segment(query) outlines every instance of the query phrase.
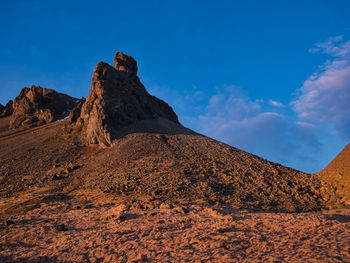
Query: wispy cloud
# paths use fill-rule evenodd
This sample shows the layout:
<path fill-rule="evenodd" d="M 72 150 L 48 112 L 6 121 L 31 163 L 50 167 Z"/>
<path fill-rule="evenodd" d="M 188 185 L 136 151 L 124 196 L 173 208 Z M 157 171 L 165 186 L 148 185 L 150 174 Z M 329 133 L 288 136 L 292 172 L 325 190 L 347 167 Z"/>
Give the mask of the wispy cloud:
<path fill-rule="evenodd" d="M 316 135 L 317 128 L 311 124 L 306 122 L 294 122 L 292 118 L 280 112 L 281 107 L 275 107 L 275 110 L 271 111 L 271 107 L 261 99 L 252 99 L 236 86 L 232 85 L 218 89 L 218 93 L 213 95 L 209 100 L 204 113 L 197 118 L 193 118 L 188 121 L 190 127 L 204 134 L 229 144 L 233 146 L 258 155 L 273 161 L 299 169 L 310 172 L 318 171 L 320 163 L 316 161 L 321 153 L 319 145 L 321 145 Z M 314 154 L 310 154 L 313 150 Z"/>
<path fill-rule="evenodd" d="M 303 83 L 302 87 L 298 90 L 296 99 L 292 101 L 293 108 L 298 115 L 300 119 L 326 123 L 333 123 L 335 126 L 335 132 L 344 139 L 350 140 L 350 51 L 350 41 L 344 41 L 341 36 L 329 38 L 326 42 L 316 44 L 315 48 L 310 51 L 315 52 L 320 52 L 331 55 L 332 59 L 327 61 Z"/>
<path fill-rule="evenodd" d="M 270 99 L 269 102 L 270 105 L 276 107 L 281 107 L 281 108 L 285 107 L 285 105 L 277 101 Z"/>
<path fill-rule="evenodd" d="M 318 44 L 309 52 L 326 54 L 329 58 L 310 77 L 305 80 L 301 88 L 297 90 L 289 104 L 285 104 L 273 99 L 251 98 L 245 91 L 234 85 L 216 86 L 216 92 L 209 94 L 194 86 L 183 92 L 178 92 L 176 88 L 152 86 L 156 96 L 166 99 L 175 109 L 184 125 L 196 131 L 244 150 L 297 169 L 308 172 L 316 172 L 323 168 L 350 138 L 350 41 L 345 41 L 339 36 Z"/>

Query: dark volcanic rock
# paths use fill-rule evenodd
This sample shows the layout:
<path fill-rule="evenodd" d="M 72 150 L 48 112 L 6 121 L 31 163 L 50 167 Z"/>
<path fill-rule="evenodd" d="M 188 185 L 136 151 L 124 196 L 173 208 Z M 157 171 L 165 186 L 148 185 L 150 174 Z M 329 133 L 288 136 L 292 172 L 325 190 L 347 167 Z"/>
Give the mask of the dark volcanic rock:
<path fill-rule="evenodd" d="M 10 120 L 9 129 L 14 129 L 22 126 L 25 127 L 31 127 L 49 123 L 68 116 L 69 112 L 75 107 L 78 101 L 77 99 L 50 89 L 46 89 L 39 86 L 33 86 L 30 88 L 24 87 L 15 99 L 13 103 L 13 113 Z"/>
<path fill-rule="evenodd" d="M 71 114 L 69 120 L 68 131 L 76 130 L 84 132 L 84 140 L 88 143 L 110 146 L 112 141 L 116 137 L 116 133 L 121 129 L 130 125 L 138 121 L 147 120 L 156 120 L 163 119 L 179 125 L 178 118 L 170 106 L 163 101 L 149 94 L 144 87 L 137 76 L 137 63 L 132 57 L 119 52 L 115 54 L 114 67 L 100 61 L 95 68 L 89 95 L 84 103 L 79 105 Z"/>
<path fill-rule="evenodd" d="M 4 110 L 5 107 L 0 103 L 0 116 Z"/>
<path fill-rule="evenodd" d="M 10 116 L 13 112 L 13 101 L 11 100 L 9 100 L 5 107 L 1 110 L 0 108 L 0 117 L 5 117 Z M 2 104 L 1 106 L 3 107 Z"/>

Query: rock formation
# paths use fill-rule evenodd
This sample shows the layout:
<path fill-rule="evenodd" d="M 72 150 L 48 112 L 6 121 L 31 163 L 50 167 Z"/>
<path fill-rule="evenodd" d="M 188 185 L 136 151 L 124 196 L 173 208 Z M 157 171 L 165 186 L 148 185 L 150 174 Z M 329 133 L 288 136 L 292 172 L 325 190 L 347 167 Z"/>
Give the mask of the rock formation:
<path fill-rule="evenodd" d="M 0 117 L 6 117 L 10 116 L 13 112 L 13 102 L 14 101 L 10 100 L 8 102 L 2 110 L 0 110 Z"/>
<path fill-rule="evenodd" d="M 20 127 L 31 127 L 40 125 L 55 121 L 66 117 L 69 113 L 77 104 L 78 100 L 65 94 L 59 93 L 51 89 L 46 89 L 39 86 L 33 86 L 30 88 L 24 87 L 15 99 L 13 103 L 13 113 L 10 120 L 9 129 L 14 129 Z"/>
<path fill-rule="evenodd" d="M 5 107 L 0 103 L 0 116 L 4 110 Z"/>
<path fill-rule="evenodd" d="M 98 144 L 106 146 L 110 146 L 112 142 L 117 136 L 118 131 L 139 121 L 146 120 L 154 120 L 158 121 L 162 120 L 169 121 L 180 126 L 177 116 L 169 105 L 163 101 L 149 94 L 144 87 L 137 76 L 137 63 L 132 57 L 119 52 L 117 52 L 114 59 L 114 67 L 100 61 L 95 68 L 89 95 L 84 103 L 80 104 L 71 114 L 69 118 L 69 124 L 65 130 L 70 131 L 78 130 L 82 132 L 84 140 L 90 144 Z"/>
<path fill-rule="evenodd" d="M 68 120 L 44 127 L 33 132 L 4 134 L 0 141 L 0 181 L 0 196 L 9 196 L 34 186 L 57 187 L 68 193 L 73 189 L 87 188 L 115 195 L 132 203 L 135 199 L 145 204 L 153 200 L 169 203 L 192 204 L 221 204 L 233 207 L 292 212 L 320 210 L 328 206 L 330 200 L 336 205 L 342 192 L 332 191 L 325 177 L 321 177 L 317 174 L 306 174 L 269 161 L 196 133 L 182 126 L 173 110 L 164 102 L 150 95 L 145 89 L 137 76 L 137 64 L 134 59 L 121 53 L 116 53 L 113 67 L 100 61 L 95 68 L 89 95 L 77 103 L 73 98 L 40 87 L 24 88 L 14 102 L 14 112 L 10 119 L 12 127 L 36 125 L 64 117 L 70 108 L 76 105 L 70 114 Z M 91 143 L 109 147 L 84 147 Z M 340 178 L 338 185 L 331 183 L 335 188 L 340 187 L 343 182 Z M 347 162 L 343 162 L 344 171 L 348 170 Z M 71 135 L 62 134 L 62 127 Z M 339 176 L 346 177 L 343 172 Z M 2 119 L 3 123 L 9 119 Z"/>

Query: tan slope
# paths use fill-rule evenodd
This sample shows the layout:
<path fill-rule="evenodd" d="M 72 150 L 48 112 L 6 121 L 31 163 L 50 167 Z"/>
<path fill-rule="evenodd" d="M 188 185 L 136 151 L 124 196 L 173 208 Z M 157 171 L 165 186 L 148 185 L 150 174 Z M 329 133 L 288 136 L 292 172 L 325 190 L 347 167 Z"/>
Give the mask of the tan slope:
<path fill-rule="evenodd" d="M 334 159 L 326 168 L 319 172 L 320 178 L 326 183 L 331 185 L 335 193 L 334 199 L 338 199 L 346 204 L 350 205 L 350 144 L 348 144 Z"/>

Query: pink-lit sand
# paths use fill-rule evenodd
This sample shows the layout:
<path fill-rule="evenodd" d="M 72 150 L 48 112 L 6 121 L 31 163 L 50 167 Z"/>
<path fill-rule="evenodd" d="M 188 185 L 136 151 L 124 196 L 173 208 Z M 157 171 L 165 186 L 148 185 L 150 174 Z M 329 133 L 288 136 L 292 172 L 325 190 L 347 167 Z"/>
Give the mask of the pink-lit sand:
<path fill-rule="evenodd" d="M 189 213 L 180 213 L 174 209 L 162 209 L 158 208 L 145 210 L 129 208 L 122 204 L 113 203 L 110 199 L 81 192 L 70 200 L 45 202 L 24 214 L 18 213 L 10 218 L 14 223 L 0 230 L 0 262 L 145 262 L 296 262 L 350 262 L 350 210 L 344 210 L 308 213 L 282 213 L 252 212 L 235 209 L 221 209 L 213 207 L 195 206 L 188 207 Z M 0 202 L 2 207 L 10 204 L 25 202 L 25 196 L 20 198 Z M 59 231 L 54 227 L 63 223 L 68 231 Z"/>

